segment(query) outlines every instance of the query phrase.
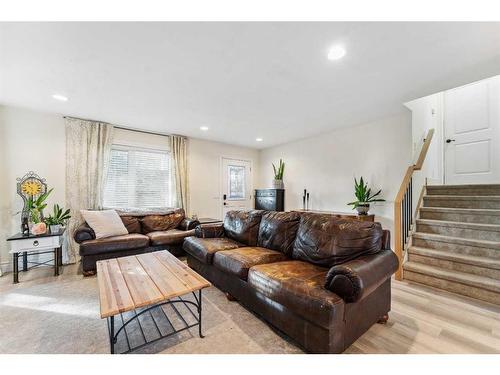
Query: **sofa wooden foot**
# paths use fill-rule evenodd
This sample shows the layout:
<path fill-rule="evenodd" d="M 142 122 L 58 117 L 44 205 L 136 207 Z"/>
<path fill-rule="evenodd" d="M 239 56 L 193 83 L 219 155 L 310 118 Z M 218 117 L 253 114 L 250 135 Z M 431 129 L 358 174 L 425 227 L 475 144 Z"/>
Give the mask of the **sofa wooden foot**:
<path fill-rule="evenodd" d="M 232 301 L 236 301 L 236 298 L 229 293 L 227 292 L 226 291 L 225 295 L 227 299 L 227 300 Z"/>
<path fill-rule="evenodd" d="M 88 277 L 96 275 L 96 270 L 92 270 L 90 271 L 82 271 L 82 273 L 84 277 Z"/>
<path fill-rule="evenodd" d="M 387 313 L 386 315 L 384 315 L 379 319 L 377 323 L 382 324 L 387 324 L 389 317 Z"/>

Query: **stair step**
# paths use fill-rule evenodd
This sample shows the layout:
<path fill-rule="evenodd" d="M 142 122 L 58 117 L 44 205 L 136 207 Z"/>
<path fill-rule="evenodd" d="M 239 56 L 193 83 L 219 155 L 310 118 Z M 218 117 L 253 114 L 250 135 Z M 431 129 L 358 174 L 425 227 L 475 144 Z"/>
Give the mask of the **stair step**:
<path fill-rule="evenodd" d="M 500 195 L 490 196 L 480 196 L 458 195 L 425 195 L 423 198 L 423 203 L 424 207 L 440 207 L 461 208 L 484 209 L 500 209 Z"/>
<path fill-rule="evenodd" d="M 496 259 L 500 259 L 500 243 L 496 241 L 492 241 L 461 238 L 442 235 L 418 232 L 412 234 L 412 245 L 418 247 L 447 251 L 462 254 Z"/>
<path fill-rule="evenodd" d="M 408 250 L 408 258 L 410 262 L 420 263 L 441 268 L 488 277 L 495 279 L 500 283 L 500 259 L 495 259 L 475 256 L 425 248 L 415 247 L 411 246 Z"/>
<path fill-rule="evenodd" d="M 438 207 L 420 207 L 420 218 L 424 219 L 450 221 L 474 223 L 495 224 L 500 224 L 500 209 L 470 209 L 460 208 Z"/>
<path fill-rule="evenodd" d="M 496 224 L 465 223 L 461 222 L 447 221 L 424 219 L 416 219 L 416 225 L 417 232 L 423 232 L 427 233 L 445 235 L 453 237 L 493 241 L 500 241 L 500 225 Z"/>
<path fill-rule="evenodd" d="M 416 263 L 410 261 L 404 264 L 404 278 L 410 280 L 471 297 L 500 305 L 500 284 L 497 280 L 490 278 L 456 271 L 446 270 L 433 266 Z"/>
<path fill-rule="evenodd" d="M 473 185 L 428 185 L 426 189 L 428 195 L 466 195 L 475 196 L 482 195 L 480 196 L 489 195 L 500 195 L 500 184 L 475 184 Z"/>

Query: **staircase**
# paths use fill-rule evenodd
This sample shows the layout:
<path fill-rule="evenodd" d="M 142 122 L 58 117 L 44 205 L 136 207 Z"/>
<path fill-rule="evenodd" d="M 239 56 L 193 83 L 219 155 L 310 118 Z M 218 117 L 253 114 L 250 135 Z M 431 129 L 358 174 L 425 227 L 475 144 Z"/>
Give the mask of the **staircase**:
<path fill-rule="evenodd" d="M 481 300 L 500 305 L 500 185 L 447 185 L 443 186 L 427 186 L 422 205 L 418 212 L 414 230 L 410 235 L 407 260 L 403 265 L 405 279 Z"/>

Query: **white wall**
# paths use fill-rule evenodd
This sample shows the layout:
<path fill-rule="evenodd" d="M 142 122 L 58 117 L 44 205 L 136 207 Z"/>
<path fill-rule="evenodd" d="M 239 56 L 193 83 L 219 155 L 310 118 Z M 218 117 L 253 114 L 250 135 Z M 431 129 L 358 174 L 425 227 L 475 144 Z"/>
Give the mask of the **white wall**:
<path fill-rule="evenodd" d="M 20 215 L 14 216 L 22 208 L 22 199 L 16 194 L 16 177 L 22 177 L 27 171 L 34 171 L 46 179 L 49 186 L 55 189 L 48 201 L 49 208 L 55 203 L 65 204 L 65 135 L 63 115 L 43 113 L 14 107 L 0 105 L 0 266 L 4 271 L 10 268 L 11 259 L 6 238 L 20 229 Z M 196 139 L 189 139 L 188 146 L 189 159 L 188 163 L 191 195 L 189 213 L 194 213 L 201 217 L 221 217 L 220 186 L 220 162 L 222 156 L 240 159 L 251 160 L 253 165 L 254 185 L 258 178 L 259 150 Z M 141 146 L 169 148 L 165 137 L 115 129 L 115 138 L 117 142 Z"/>
<path fill-rule="evenodd" d="M 198 215 L 198 217 L 205 217 L 220 218 L 222 214 L 221 185 L 221 158 L 225 157 L 243 160 L 249 160 L 252 162 L 253 184 L 255 188 L 258 184 L 259 170 L 259 151 L 255 149 L 247 148 L 221 143 L 190 138 L 188 152 L 190 196 L 189 209 L 190 213 Z"/>
<path fill-rule="evenodd" d="M 443 184 L 443 110 L 443 94 L 442 92 L 414 100 L 404 104 L 411 110 L 412 122 L 412 139 L 413 161 L 416 162 L 423 144 L 423 140 L 427 135 L 428 130 L 433 128 L 435 132 L 424 163 L 422 170 L 414 174 L 417 179 L 428 179 L 428 184 Z"/>
<path fill-rule="evenodd" d="M 329 133 L 263 150 L 260 156 L 260 187 L 271 187 L 273 176 L 271 163 L 277 163 L 281 157 L 286 164 L 284 175 L 285 191 L 285 210 L 302 208 L 302 198 L 304 187 L 310 192 L 310 209 L 348 212 L 352 209 L 346 203 L 354 200 L 354 177 L 363 176 L 373 189 L 382 189 L 382 197 L 388 201 L 373 205 L 371 212 L 376 215 L 376 220 L 381 222 L 384 227 L 393 230 L 393 202 L 404 174 L 411 161 L 411 119 L 410 112 L 354 127 L 345 128 Z"/>
<path fill-rule="evenodd" d="M 55 203 L 65 204 L 65 135 L 63 118 L 58 115 L 41 113 L 12 107 L 0 106 L 0 236 L 0 265 L 3 269 L 10 268 L 10 258 L 8 245 L 5 239 L 9 236 L 20 230 L 20 215 L 14 214 L 22 209 L 22 198 L 17 195 L 16 188 L 16 178 L 21 177 L 29 171 L 34 171 L 44 178 L 49 186 L 55 188 L 48 200 L 48 209 Z"/>

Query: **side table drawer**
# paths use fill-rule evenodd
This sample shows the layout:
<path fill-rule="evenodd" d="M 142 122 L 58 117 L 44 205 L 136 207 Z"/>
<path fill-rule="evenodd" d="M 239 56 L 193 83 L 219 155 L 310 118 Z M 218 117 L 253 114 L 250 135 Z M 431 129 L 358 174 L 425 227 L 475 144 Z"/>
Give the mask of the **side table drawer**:
<path fill-rule="evenodd" d="M 11 242 L 11 253 L 25 251 L 35 250 L 39 249 L 43 249 L 56 248 L 60 246 L 60 236 L 53 236 L 51 237 L 29 238 L 28 239 L 16 240 Z"/>

